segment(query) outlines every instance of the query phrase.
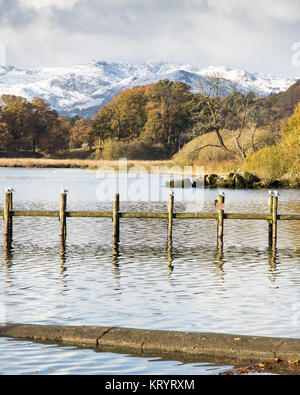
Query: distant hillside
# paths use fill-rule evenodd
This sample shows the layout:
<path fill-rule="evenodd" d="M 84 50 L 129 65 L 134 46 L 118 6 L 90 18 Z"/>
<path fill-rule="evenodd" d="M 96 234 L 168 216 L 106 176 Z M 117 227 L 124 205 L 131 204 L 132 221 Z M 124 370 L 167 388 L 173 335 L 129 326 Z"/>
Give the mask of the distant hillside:
<path fill-rule="evenodd" d="M 289 118 L 293 113 L 297 104 L 300 102 L 300 79 L 296 83 L 291 86 L 285 91 L 278 94 L 273 94 L 266 98 L 261 99 L 260 104 L 262 107 L 263 118 L 266 120 L 261 123 L 267 123 L 278 120 Z"/>
<path fill-rule="evenodd" d="M 98 110 L 119 93 L 127 88 L 155 83 L 164 79 L 183 82 L 189 84 L 194 92 L 197 85 L 197 81 L 208 74 L 215 73 L 221 74 L 224 78 L 235 83 L 238 91 L 245 93 L 251 90 L 262 96 L 269 96 L 270 94 L 283 92 L 295 83 L 296 79 L 280 78 L 261 73 L 238 70 L 226 67 L 209 67 L 204 69 L 191 66 L 166 62 L 150 61 L 138 65 L 123 63 L 110 63 L 102 61 L 92 61 L 85 64 L 69 67 L 47 67 L 28 70 L 16 68 L 12 66 L 0 67 L 0 94 L 11 94 L 31 100 L 35 97 L 43 98 L 53 109 L 58 111 L 60 115 L 90 117 L 96 115 Z"/>

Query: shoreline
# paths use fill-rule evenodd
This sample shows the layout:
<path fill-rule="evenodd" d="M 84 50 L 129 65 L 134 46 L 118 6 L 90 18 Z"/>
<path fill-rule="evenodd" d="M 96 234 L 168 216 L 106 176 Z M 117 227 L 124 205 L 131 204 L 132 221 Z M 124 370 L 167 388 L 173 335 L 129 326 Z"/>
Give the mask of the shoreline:
<path fill-rule="evenodd" d="M 0 337 L 31 341 L 39 343 L 56 344 L 62 346 L 73 346 L 101 351 L 147 355 L 148 354 L 155 354 L 162 357 L 167 353 L 176 360 L 181 356 L 200 361 L 204 359 L 215 360 L 216 364 L 222 360 L 223 365 L 229 364 L 237 367 L 243 365 L 242 372 L 255 370 L 260 372 L 281 370 L 278 374 L 291 373 L 291 367 L 294 374 L 299 375 L 300 343 L 300 339 L 226 334 L 214 333 L 184 332 L 168 330 L 156 330 L 119 327 L 77 326 L 46 325 L 32 324 L 16 324 L 8 323 L 0 326 Z M 242 371 L 234 369 L 224 374 L 238 374 Z M 245 367 L 245 363 L 251 363 L 253 367 Z"/>
<path fill-rule="evenodd" d="M 120 160 L 86 159 L 57 159 L 35 158 L 0 158 L 0 168 L 15 168 L 38 169 L 79 169 L 92 171 L 113 172 L 117 171 L 123 173 L 129 171 L 133 173 L 141 173 L 168 174 L 171 169 L 170 174 L 182 175 L 184 177 L 198 177 L 197 168 L 211 171 L 204 172 L 209 175 L 216 175 L 220 178 L 228 177 L 228 173 L 218 171 L 214 172 L 205 166 L 189 165 L 179 165 L 169 160 L 159 161 L 161 160 L 127 160 L 123 162 Z M 300 189 L 300 184 L 289 182 L 289 177 L 282 180 L 275 180 L 267 182 L 263 181 L 257 184 L 255 189 L 267 189 L 271 188 L 284 189 Z M 244 188 L 228 187 L 219 183 L 219 185 L 205 185 L 209 188 L 234 189 L 252 189 L 250 188 Z"/>

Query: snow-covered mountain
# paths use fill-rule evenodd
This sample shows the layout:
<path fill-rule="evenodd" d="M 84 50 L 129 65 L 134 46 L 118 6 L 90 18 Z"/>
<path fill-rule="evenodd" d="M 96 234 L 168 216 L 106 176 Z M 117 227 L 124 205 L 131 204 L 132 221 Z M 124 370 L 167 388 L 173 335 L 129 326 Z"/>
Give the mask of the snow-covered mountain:
<path fill-rule="evenodd" d="M 104 105 L 122 90 L 135 86 L 153 83 L 166 78 L 172 81 L 181 81 L 191 85 L 193 91 L 196 87 L 197 81 L 203 76 L 212 73 L 219 73 L 225 78 L 237 84 L 238 90 L 244 92 L 252 90 L 261 95 L 266 95 L 283 92 L 296 82 L 296 79 L 287 79 L 259 73 L 254 73 L 222 67 L 211 67 L 204 69 L 197 68 L 192 66 L 165 62 L 152 61 L 139 65 L 124 63 L 108 63 L 104 61 L 92 61 L 87 63 L 69 67 L 49 67 L 26 70 L 10 66 L 0 66 L 0 94 L 12 94 L 24 97 L 30 100 L 34 97 L 41 97 L 62 115 L 78 115 L 92 117 Z"/>

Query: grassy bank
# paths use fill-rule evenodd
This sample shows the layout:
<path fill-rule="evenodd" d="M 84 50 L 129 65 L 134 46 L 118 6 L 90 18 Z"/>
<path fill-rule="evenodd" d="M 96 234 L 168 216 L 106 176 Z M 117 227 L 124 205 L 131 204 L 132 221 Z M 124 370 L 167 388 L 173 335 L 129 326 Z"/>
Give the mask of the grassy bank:
<path fill-rule="evenodd" d="M 111 168 L 118 170 L 119 168 L 119 160 L 106 160 L 84 159 L 64 159 L 22 158 L 0 158 L 0 167 L 10 167 L 33 168 L 69 168 L 86 169 L 95 170 L 106 167 Z M 153 167 L 172 167 L 172 161 L 154 161 L 132 160 L 128 160 L 127 163 L 129 169 L 133 167 L 139 167 L 144 168 L 148 171 Z"/>
<path fill-rule="evenodd" d="M 0 158 L 0 167 L 25 168 L 68 168 L 96 170 L 100 168 L 112 168 L 118 171 L 120 162 L 116 160 L 76 159 L 63 159 L 29 158 Z M 181 173 L 186 165 L 187 166 L 193 170 L 187 173 L 195 176 L 196 172 L 196 165 L 192 165 L 188 163 L 185 165 L 183 163 L 179 164 L 171 160 L 167 160 L 163 161 L 159 160 L 127 160 L 128 169 L 132 169 L 134 167 L 140 167 L 142 172 L 144 168 L 148 173 L 151 169 L 152 172 L 163 172 L 168 168 L 173 168 L 174 173 Z M 206 174 L 211 173 L 216 173 L 221 176 L 226 174 L 232 170 L 237 170 L 242 167 L 242 163 L 238 161 L 228 160 L 229 161 L 213 162 L 209 162 L 203 166 Z"/>

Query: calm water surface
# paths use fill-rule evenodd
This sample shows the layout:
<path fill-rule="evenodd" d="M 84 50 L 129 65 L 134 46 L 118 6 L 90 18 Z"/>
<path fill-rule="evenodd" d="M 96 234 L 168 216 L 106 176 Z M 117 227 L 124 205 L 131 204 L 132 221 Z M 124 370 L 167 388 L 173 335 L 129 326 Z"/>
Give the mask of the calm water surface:
<path fill-rule="evenodd" d="M 172 254 L 166 252 L 166 220 L 121 220 L 121 242 L 118 255 L 111 245 L 112 224 L 110 219 L 69 219 L 66 251 L 61 251 L 58 236 L 59 224 L 57 218 L 15 218 L 13 245 L 10 257 L 4 253 L 2 238 L 0 242 L 2 261 L 0 268 L 0 313 L 6 322 L 45 324 L 115 326 L 186 331 L 213 332 L 300 338 L 300 221 L 283 221 L 279 223 L 278 246 L 275 254 L 268 250 L 267 225 L 264 221 L 226 221 L 223 254 L 216 250 L 216 222 L 212 220 L 174 220 L 174 242 Z M 148 374 L 215 374 L 224 368 L 202 363 L 183 364 L 175 361 L 163 361 L 158 358 L 144 358 L 65 347 L 42 345 L 0 338 L 0 374 L 55 373 Z M 60 191 L 63 186 L 68 188 L 68 210 L 112 210 L 112 202 L 99 200 L 99 179 L 95 172 L 71 169 L 0 169 L 0 192 L 7 186 L 14 186 L 14 209 L 58 209 Z M 268 191 L 244 191 L 226 191 L 226 212 L 267 212 Z M 175 202 L 175 211 L 214 211 L 214 202 L 218 194 L 218 190 L 205 190 L 202 202 Z M 279 205 L 279 213 L 300 213 L 300 190 L 281 190 Z M 166 211 L 166 202 L 121 201 L 121 211 Z M 169 191 L 165 188 L 161 188 L 165 200 Z M 0 220 L 0 233 L 4 225 Z M 145 184 L 149 181 L 145 174 Z"/>

